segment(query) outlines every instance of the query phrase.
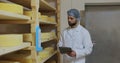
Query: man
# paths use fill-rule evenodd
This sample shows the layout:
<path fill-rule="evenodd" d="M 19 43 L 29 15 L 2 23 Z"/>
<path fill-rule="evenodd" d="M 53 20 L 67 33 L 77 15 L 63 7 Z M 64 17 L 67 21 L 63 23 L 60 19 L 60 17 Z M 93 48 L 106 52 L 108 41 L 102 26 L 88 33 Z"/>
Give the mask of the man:
<path fill-rule="evenodd" d="M 67 10 L 68 20 L 69 27 L 64 30 L 60 37 L 60 39 L 58 45 L 60 47 L 68 47 L 72 48 L 72 52 L 71 52 L 64 54 L 63 55 L 63 63 L 85 63 L 85 56 L 90 54 L 92 52 L 92 48 L 93 46 L 89 32 L 84 28 L 80 25 L 80 14 L 78 10 L 74 9 L 70 9 L 68 12 Z"/>

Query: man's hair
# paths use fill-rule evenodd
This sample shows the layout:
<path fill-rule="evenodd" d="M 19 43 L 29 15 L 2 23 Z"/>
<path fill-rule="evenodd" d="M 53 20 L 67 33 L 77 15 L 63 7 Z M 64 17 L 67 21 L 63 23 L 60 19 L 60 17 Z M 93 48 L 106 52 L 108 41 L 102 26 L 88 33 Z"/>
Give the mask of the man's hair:
<path fill-rule="evenodd" d="M 67 15 L 70 16 L 72 16 L 76 18 L 78 22 L 79 20 L 80 22 L 80 12 L 76 9 L 71 9 L 67 11 Z"/>

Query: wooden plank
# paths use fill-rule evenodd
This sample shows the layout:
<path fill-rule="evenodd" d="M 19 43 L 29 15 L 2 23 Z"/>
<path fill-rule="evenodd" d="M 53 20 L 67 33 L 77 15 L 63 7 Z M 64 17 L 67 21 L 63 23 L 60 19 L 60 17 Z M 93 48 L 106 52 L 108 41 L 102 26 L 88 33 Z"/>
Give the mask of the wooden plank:
<path fill-rule="evenodd" d="M 57 6 L 57 25 L 58 23 L 57 30 L 57 36 L 59 39 L 60 35 L 60 0 L 56 0 Z"/>
<path fill-rule="evenodd" d="M 42 43 L 47 43 L 45 42 L 50 41 L 58 38 L 48 38 L 50 39 L 42 40 L 41 44 Z"/>
<path fill-rule="evenodd" d="M 60 0 L 56 0 L 57 6 L 56 5 L 57 9 L 57 26 L 58 24 L 57 29 L 57 35 L 58 39 L 57 37 L 57 42 L 59 42 L 60 34 Z M 59 51 L 57 54 L 57 63 L 61 63 L 61 57 Z"/>
<path fill-rule="evenodd" d="M 56 50 L 55 52 L 45 59 L 38 63 L 44 63 L 53 56 L 58 52 Z"/>
<path fill-rule="evenodd" d="M 30 24 L 34 22 L 28 21 L 15 20 L 13 21 L 14 20 L 9 21 L 11 20 L 7 20 L 3 21 L 5 20 L 0 20 L 0 24 Z"/>
<path fill-rule="evenodd" d="M 57 23 L 47 21 L 41 20 L 39 20 L 40 24 L 55 24 Z"/>
<path fill-rule="evenodd" d="M 30 46 L 30 43 L 24 43 L 18 46 L 10 47 L 0 47 L 0 56 L 3 55 L 16 51 L 26 48 Z"/>
<path fill-rule="evenodd" d="M 0 20 L 22 20 L 20 21 L 24 20 L 22 21 L 30 20 L 30 17 L 23 15 L 13 13 L 1 10 L 0 11 Z"/>
<path fill-rule="evenodd" d="M 40 10 L 45 11 L 55 11 L 57 9 L 55 8 L 50 5 L 49 6 L 49 2 L 48 4 L 45 0 L 40 0 Z"/>
<path fill-rule="evenodd" d="M 37 55 L 36 48 L 37 47 L 33 46 L 32 45 L 31 50 L 32 62 L 33 63 L 38 63 L 38 61 L 37 58 L 38 60 Z"/>
<path fill-rule="evenodd" d="M 32 63 L 38 63 L 37 57 L 36 46 L 35 48 L 36 44 L 35 42 L 36 42 L 35 36 L 36 34 L 36 27 L 38 23 L 39 25 L 38 20 L 38 14 L 39 4 L 38 6 L 39 2 L 38 1 L 40 0 L 29 0 L 31 1 L 30 6 L 31 4 L 32 14 L 32 21 L 35 22 L 31 24 L 31 28 L 32 38 L 32 45 L 33 47 L 31 49 Z"/>

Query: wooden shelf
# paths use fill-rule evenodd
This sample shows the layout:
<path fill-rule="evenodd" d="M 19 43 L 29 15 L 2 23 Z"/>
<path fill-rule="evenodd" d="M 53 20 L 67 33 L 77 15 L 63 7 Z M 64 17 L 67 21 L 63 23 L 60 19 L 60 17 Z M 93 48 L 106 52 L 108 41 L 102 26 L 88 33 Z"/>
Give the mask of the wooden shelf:
<path fill-rule="evenodd" d="M 34 22 L 28 21 L 15 20 L 11 21 L 7 20 L 2 20 L 4 21 L 0 20 L 0 24 L 30 24 Z"/>
<path fill-rule="evenodd" d="M 30 46 L 30 43 L 24 43 L 18 46 L 10 47 L 0 47 L 0 56 L 6 54 L 16 51 L 26 48 Z"/>
<path fill-rule="evenodd" d="M 0 20 L 22 20 L 20 21 L 30 20 L 30 17 L 23 15 L 16 14 L 14 13 L 8 12 L 1 10 L 0 11 Z"/>
<path fill-rule="evenodd" d="M 40 10 L 43 11 L 55 11 L 57 9 L 55 8 L 50 5 L 49 6 L 49 2 L 48 4 L 45 0 L 40 0 Z"/>
<path fill-rule="evenodd" d="M 55 23 L 54 23 L 42 20 L 39 20 L 40 24 L 57 24 Z"/>
<path fill-rule="evenodd" d="M 51 40 L 56 39 L 58 38 L 48 38 L 50 39 L 42 40 L 42 43 L 44 43 Z"/>
<path fill-rule="evenodd" d="M 44 63 L 45 62 L 57 53 L 57 51 L 55 51 L 55 52 L 45 59 L 38 63 Z"/>

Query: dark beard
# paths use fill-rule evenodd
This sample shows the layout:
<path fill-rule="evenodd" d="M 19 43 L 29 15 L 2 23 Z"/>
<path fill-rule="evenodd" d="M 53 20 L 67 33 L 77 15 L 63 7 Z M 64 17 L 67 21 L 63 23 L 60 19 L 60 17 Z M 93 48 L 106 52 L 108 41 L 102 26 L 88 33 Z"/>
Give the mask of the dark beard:
<path fill-rule="evenodd" d="M 77 22 L 73 23 L 68 22 L 69 26 L 73 27 L 74 26 L 78 23 Z"/>

